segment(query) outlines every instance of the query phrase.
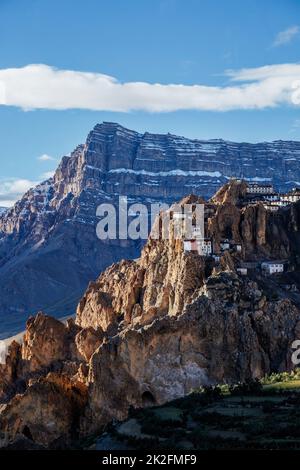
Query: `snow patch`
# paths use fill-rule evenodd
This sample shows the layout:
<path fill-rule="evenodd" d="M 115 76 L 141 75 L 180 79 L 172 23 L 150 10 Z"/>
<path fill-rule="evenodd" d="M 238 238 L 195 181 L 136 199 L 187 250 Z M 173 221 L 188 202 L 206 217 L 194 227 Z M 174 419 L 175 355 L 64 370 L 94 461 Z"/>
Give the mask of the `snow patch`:
<path fill-rule="evenodd" d="M 259 182 L 268 182 L 272 181 L 272 178 L 255 177 L 254 177 L 252 178 L 247 178 L 248 181 Z"/>
<path fill-rule="evenodd" d="M 218 178 L 223 175 L 218 171 L 211 172 L 207 171 L 185 171 L 180 169 L 167 171 L 155 172 L 150 172 L 143 170 L 136 170 L 121 168 L 118 169 L 114 169 L 109 171 L 109 173 L 123 173 L 147 176 L 155 176 L 153 177 L 159 176 L 163 177 L 176 176 L 208 176 L 214 178 Z"/>
<path fill-rule="evenodd" d="M 0 207 L 0 216 L 4 214 L 8 209 L 9 208 L 4 207 Z"/>

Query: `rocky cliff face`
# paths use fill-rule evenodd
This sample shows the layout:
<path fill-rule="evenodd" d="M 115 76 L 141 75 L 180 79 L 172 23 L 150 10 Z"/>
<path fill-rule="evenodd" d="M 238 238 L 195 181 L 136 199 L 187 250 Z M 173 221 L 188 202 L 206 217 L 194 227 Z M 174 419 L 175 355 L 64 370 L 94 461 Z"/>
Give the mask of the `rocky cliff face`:
<path fill-rule="evenodd" d="M 246 191 L 246 183 L 235 180 L 223 186 L 210 201 L 214 208 L 214 215 L 207 218 L 207 232 L 209 236 L 213 238 L 215 251 L 219 250 L 221 240 L 228 239 L 232 240 L 236 244 L 241 243 L 243 248 L 241 255 L 242 259 L 251 261 L 262 259 L 292 259 L 299 265 L 300 245 L 299 231 L 300 225 L 300 202 L 296 203 L 286 208 L 275 213 L 264 208 L 263 204 L 259 203 L 245 206 L 242 202 Z"/>
<path fill-rule="evenodd" d="M 49 313 L 61 316 L 73 313 L 77 302 L 91 279 L 95 279 L 100 271 L 112 263 L 123 258 L 135 258 L 140 254 L 141 243 L 125 240 L 101 242 L 96 237 L 96 207 L 102 203 L 116 203 L 119 195 L 127 195 L 130 202 L 171 202 L 193 192 L 207 197 L 211 195 L 232 176 L 242 176 L 251 180 L 271 181 L 282 189 L 294 186 L 300 179 L 300 142 L 280 142 L 253 144 L 240 144 L 218 140 L 205 141 L 188 139 L 172 135 L 140 134 L 113 123 L 104 123 L 96 126 L 89 135 L 85 144 L 77 147 L 69 158 L 64 156 L 54 176 L 26 193 L 14 207 L 0 216 L 0 337 L 6 337 L 18 331 L 28 315 L 42 309 Z"/>
<path fill-rule="evenodd" d="M 248 208 L 239 208 L 230 200 L 230 191 L 237 192 L 233 182 L 225 191 L 226 204 L 219 204 L 218 197 L 213 201 L 217 213 L 206 222 L 213 230 L 217 225 L 237 235 L 244 249 L 239 255 L 229 252 L 223 255 L 219 266 L 193 252 L 184 252 L 182 241 L 174 239 L 171 232 L 169 240 L 149 240 L 144 248 L 140 259 L 133 261 L 122 261 L 111 266 L 94 282 L 90 284 L 77 309 L 76 321 L 69 320 L 66 325 L 42 313 L 29 320 L 22 346 L 12 343 L 5 364 L 0 366 L 1 387 L 0 428 L 3 446 L 17 438 L 54 448 L 70 444 L 77 439 L 97 431 L 113 419 L 125 419 L 130 408 L 160 404 L 188 393 L 199 386 L 225 382 L 236 382 L 273 372 L 293 369 L 291 358 L 293 341 L 300 338 L 300 311 L 297 302 L 288 293 L 274 297 L 274 291 L 265 290 L 261 276 L 243 277 L 237 275 L 236 266 L 244 257 L 246 251 L 254 256 L 258 246 L 262 246 L 271 258 L 276 254 L 269 250 L 268 237 L 272 224 L 278 228 L 280 224 L 266 217 L 264 226 L 260 228 L 259 207 L 247 217 L 249 230 L 245 232 L 242 223 Z M 294 220 L 282 227 L 281 241 L 287 241 L 293 275 L 299 274 L 299 265 L 294 256 L 298 249 L 295 245 L 299 231 L 300 205 L 296 204 L 289 210 Z M 282 210 L 276 218 L 286 217 L 287 210 Z M 220 212 L 222 206 L 227 207 L 225 215 Z M 282 290 L 278 285 L 276 294 Z"/>

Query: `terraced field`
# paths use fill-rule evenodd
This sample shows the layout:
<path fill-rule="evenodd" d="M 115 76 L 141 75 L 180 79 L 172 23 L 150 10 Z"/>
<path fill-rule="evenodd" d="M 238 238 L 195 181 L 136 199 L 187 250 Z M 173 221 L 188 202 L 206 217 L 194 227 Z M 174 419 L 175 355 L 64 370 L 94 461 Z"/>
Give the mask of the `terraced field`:
<path fill-rule="evenodd" d="M 243 390 L 243 387 L 228 390 L 224 387 L 195 392 L 184 398 L 176 400 L 163 406 L 134 411 L 126 422 L 117 424 L 108 429 L 106 433 L 96 438 L 91 448 L 108 450 L 112 446 L 121 450 L 130 449 L 184 449 L 188 450 L 225 449 L 300 449 L 300 379 L 296 376 L 272 383 L 259 384 L 256 390 Z"/>

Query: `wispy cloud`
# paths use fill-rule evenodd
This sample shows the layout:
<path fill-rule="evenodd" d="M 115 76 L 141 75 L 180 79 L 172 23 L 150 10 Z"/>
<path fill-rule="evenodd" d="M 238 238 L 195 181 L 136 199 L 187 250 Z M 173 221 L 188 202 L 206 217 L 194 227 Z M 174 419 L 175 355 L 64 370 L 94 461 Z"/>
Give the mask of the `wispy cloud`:
<path fill-rule="evenodd" d="M 300 119 L 296 119 L 294 122 L 293 127 L 299 129 L 300 129 Z"/>
<path fill-rule="evenodd" d="M 293 39 L 293 38 L 299 34 L 300 30 L 299 26 L 295 25 L 288 28 L 282 31 L 277 34 L 273 43 L 273 47 L 276 47 L 290 43 Z"/>
<path fill-rule="evenodd" d="M 4 179 L 0 179 L 0 207 L 9 207 L 13 206 L 15 202 L 22 198 L 23 195 L 30 189 L 36 186 L 41 182 L 46 180 L 50 178 L 54 175 L 55 171 L 48 171 L 39 175 L 38 181 L 14 177 Z"/>
<path fill-rule="evenodd" d="M 55 171 L 54 169 L 53 171 L 49 171 L 45 172 L 40 175 L 41 180 L 45 180 L 50 178 L 54 175 Z"/>
<path fill-rule="evenodd" d="M 5 180 L 0 180 L 0 206 L 9 207 L 13 205 L 15 201 L 22 197 L 24 193 L 37 184 L 37 181 L 31 181 L 27 179 L 13 178 L 9 178 Z"/>
<path fill-rule="evenodd" d="M 47 154 L 44 154 L 40 155 L 38 158 L 37 156 L 37 160 L 44 162 L 47 161 L 53 161 L 57 160 L 53 157 Z"/>
<path fill-rule="evenodd" d="M 300 64 L 293 63 L 230 71 L 223 73 L 229 83 L 223 86 L 212 86 L 200 84 L 191 85 L 177 84 L 166 84 L 142 82 L 129 82 L 121 83 L 116 78 L 98 73 L 91 73 L 68 70 L 61 70 L 45 65 L 29 65 L 22 68 L 4 69 L 0 70 L 0 88 L 5 91 L 0 96 L 0 105 L 16 106 L 25 110 L 42 109 L 53 109 L 57 110 L 74 109 L 83 109 L 122 112 L 128 112 L 134 110 L 141 110 L 149 112 L 170 112 L 180 110 L 189 110 L 224 111 L 239 109 L 258 109 L 286 105 L 300 105 Z"/>
<path fill-rule="evenodd" d="M 299 133 L 300 131 L 300 119 L 296 119 L 292 124 L 290 129 L 289 132 L 289 133 L 293 134 L 291 133 Z"/>

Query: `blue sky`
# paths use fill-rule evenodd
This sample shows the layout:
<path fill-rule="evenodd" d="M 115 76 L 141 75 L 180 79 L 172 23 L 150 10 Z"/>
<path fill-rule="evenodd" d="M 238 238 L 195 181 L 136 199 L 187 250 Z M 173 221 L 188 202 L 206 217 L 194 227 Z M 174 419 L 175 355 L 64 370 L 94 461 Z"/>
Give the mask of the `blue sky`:
<path fill-rule="evenodd" d="M 298 82 L 300 57 L 300 0 L 259 1 L 241 0 L 154 0 L 148 1 L 126 0 L 84 0 L 0 0 L 1 29 L 0 78 L 8 89 L 6 99 L 1 102 L 1 86 L 0 91 L 0 126 L 1 146 L 0 205 L 8 205 L 33 182 L 39 181 L 55 168 L 61 156 L 69 152 L 79 143 L 84 141 L 89 130 L 98 122 L 105 120 L 115 121 L 139 131 L 169 132 L 197 138 L 221 138 L 239 141 L 256 141 L 282 139 L 300 140 L 300 106 L 288 100 L 286 86 L 288 80 Z M 252 84 L 244 89 L 253 75 L 258 90 L 252 101 Z M 69 87 L 70 80 L 78 85 L 78 94 Z M 295 67 L 282 70 L 282 64 L 289 64 Z M 250 73 L 241 74 L 241 69 L 251 69 Z M 27 68 L 32 64 L 42 64 L 35 68 Z M 172 84 L 184 86 L 173 89 Z M 192 85 L 208 87 L 196 89 Z M 274 88 L 270 96 L 265 92 Z M 97 74 L 88 76 L 81 72 Z M 266 72 L 263 66 L 271 66 Z"/>

